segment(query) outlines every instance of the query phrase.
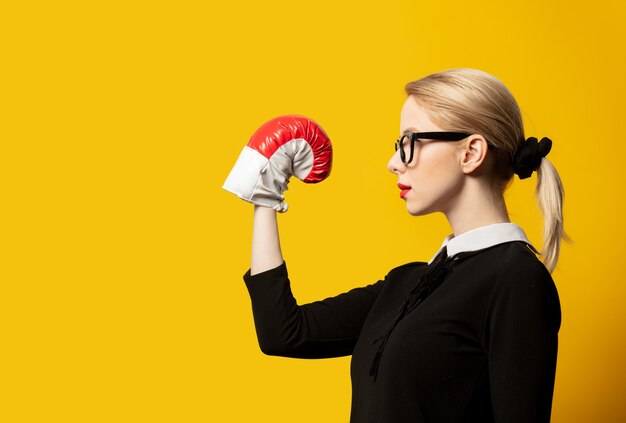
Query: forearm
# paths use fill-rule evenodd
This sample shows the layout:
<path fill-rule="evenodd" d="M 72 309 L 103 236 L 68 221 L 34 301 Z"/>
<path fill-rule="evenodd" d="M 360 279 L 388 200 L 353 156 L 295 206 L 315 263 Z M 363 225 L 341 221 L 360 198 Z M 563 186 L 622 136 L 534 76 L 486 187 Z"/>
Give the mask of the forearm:
<path fill-rule="evenodd" d="M 270 208 L 256 205 L 254 207 L 254 222 L 252 242 L 251 269 L 251 276 L 267 270 L 272 269 L 282 264 L 283 260 L 278 230 L 276 211 Z"/>

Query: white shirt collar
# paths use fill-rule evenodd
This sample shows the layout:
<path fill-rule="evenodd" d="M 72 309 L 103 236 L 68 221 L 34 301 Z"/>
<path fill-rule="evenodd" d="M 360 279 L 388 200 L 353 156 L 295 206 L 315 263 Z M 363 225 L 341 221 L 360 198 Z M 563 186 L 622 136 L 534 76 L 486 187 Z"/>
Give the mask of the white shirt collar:
<path fill-rule="evenodd" d="M 490 247 L 499 244 L 512 241 L 525 241 L 535 253 L 540 254 L 531 244 L 522 228 L 516 224 L 506 222 L 492 224 L 476 228 L 463 233 L 457 236 L 450 234 L 446 236 L 437 252 L 433 256 L 428 263 L 429 265 L 446 245 L 447 247 L 447 255 L 451 257 L 461 252 L 470 251 L 474 251 Z"/>

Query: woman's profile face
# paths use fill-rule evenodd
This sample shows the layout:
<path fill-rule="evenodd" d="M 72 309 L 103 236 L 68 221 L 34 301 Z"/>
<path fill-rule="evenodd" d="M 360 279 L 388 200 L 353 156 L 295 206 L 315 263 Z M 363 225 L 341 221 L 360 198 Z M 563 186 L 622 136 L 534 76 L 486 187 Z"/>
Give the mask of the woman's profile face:
<path fill-rule="evenodd" d="M 403 189 L 398 191 L 406 203 L 407 211 L 414 216 L 440 212 L 448 214 L 462 188 L 465 179 L 460 164 L 462 158 L 456 146 L 457 142 L 450 142 L 434 140 L 420 140 L 415 142 L 413 158 L 409 164 L 403 164 L 398 149 L 388 162 L 387 169 L 398 176 L 397 183 L 411 188 Z M 419 132 L 447 131 L 433 123 L 428 117 L 425 109 L 414 101 L 413 96 L 409 96 L 402 107 L 401 114 L 400 135 L 406 131 Z M 409 157 L 409 147 L 407 146 L 407 161 Z"/>

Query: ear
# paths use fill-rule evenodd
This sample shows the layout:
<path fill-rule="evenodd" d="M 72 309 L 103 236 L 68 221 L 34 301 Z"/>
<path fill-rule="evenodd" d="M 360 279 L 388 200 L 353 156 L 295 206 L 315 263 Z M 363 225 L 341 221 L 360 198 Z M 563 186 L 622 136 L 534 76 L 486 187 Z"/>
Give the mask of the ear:
<path fill-rule="evenodd" d="M 461 148 L 461 166 L 464 173 L 468 174 L 473 172 L 480 167 L 487 157 L 488 145 L 484 137 L 478 134 L 473 134 L 464 142 L 462 150 Z"/>

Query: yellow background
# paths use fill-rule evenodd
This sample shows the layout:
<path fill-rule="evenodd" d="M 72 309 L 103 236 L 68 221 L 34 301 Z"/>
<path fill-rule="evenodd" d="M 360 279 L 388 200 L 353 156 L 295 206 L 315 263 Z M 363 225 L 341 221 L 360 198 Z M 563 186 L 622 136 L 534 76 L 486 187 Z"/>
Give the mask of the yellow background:
<path fill-rule="evenodd" d="M 294 178 L 286 195 L 291 210 L 278 216 L 282 245 L 297 301 L 306 303 L 376 281 L 399 263 L 429 259 L 450 230 L 442 214 L 414 218 L 407 214 L 393 175 L 385 169 L 398 133 L 404 83 L 451 67 L 475 67 L 494 74 L 509 87 L 523 110 L 527 136 L 550 137 L 554 143 L 550 156 L 565 184 L 565 225 L 576 244 L 563 244 L 561 259 L 553 276 L 560 292 L 563 316 L 553 409 L 553 422 L 624 422 L 625 329 L 622 245 L 624 237 L 624 74 L 626 5 L 620 0 L 583 3 L 538 1 L 354 2 L 327 1 L 303 2 L 269 0 L 264 2 L 5 2 L 0 9 L 1 77 L 2 266 L 0 302 L 0 422 L 37 422 L 347 422 L 350 408 L 349 358 L 302 360 L 264 356 L 258 347 L 248 293 L 241 277 L 249 266 L 253 207 L 220 188 L 250 134 L 267 119 L 286 113 L 304 114 L 318 121 L 332 138 L 335 156 L 331 177 L 319 185 L 306 185 Z M 515 182 L 506 196 L 512 221 L 522 226 L 537 249 L 542 247 L 542 220 L 533 195 L 537 175 Z"/>

